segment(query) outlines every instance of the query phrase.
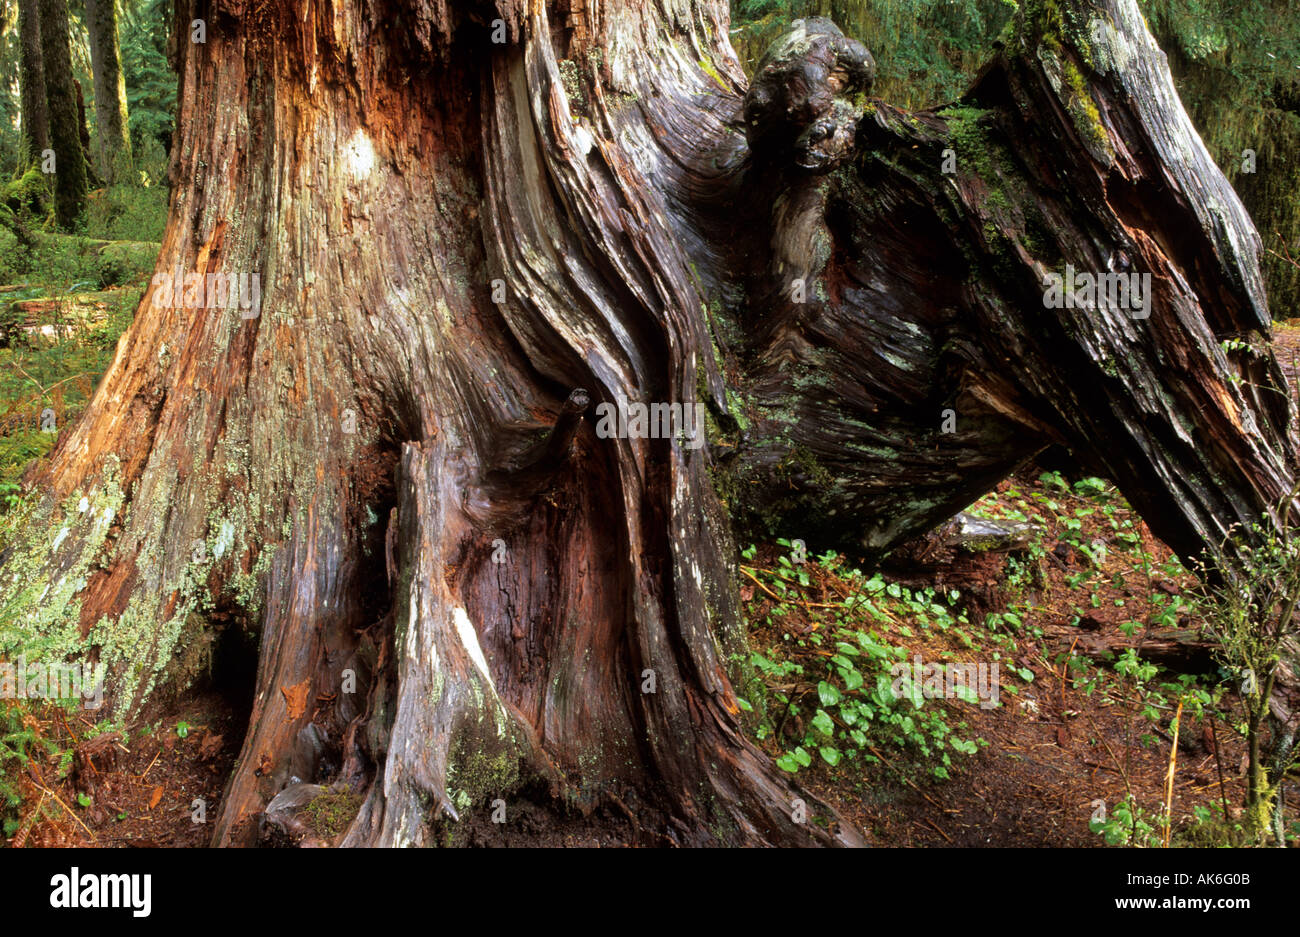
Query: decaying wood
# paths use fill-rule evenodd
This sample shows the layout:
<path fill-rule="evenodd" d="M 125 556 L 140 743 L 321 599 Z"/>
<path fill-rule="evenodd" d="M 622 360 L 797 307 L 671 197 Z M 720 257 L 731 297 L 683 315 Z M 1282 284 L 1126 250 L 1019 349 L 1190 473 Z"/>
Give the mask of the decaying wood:
<path fill-rule="evenodd" d="M 1160 666 L 1171 672 L 1199 675 L 1215 673 L 1219 665 L 1214 644 L 1201 638 L 1199 633 L 1185 630 L 1153 636 L 1139 634 L 1129 637 L 1119 634 L 1060 633 L 1051 639 L 1056 653 L 1069 653 L 1111 662 L 1130 649 L 1134 649 L 1140 658 Z"/>
<path fill-rule="evenodd" d="M 859 844 L 861 836 L 796 786 L 746 739 L 730 670 L 742 647 L 733 531 L 792 531 L 809 543 L 877 554 L 953 515 L 1050 442 L 1063 443 L 1122 490 L 1160 535 L 1189 557 L 1276 502 L 1295 474 L 1290 402 L 1270 353 L 1225 355 L 1220 339 L 1267 332 L 1255 231 L 1186 119 L 1133 0 L 1034 5 L 960 106 L 915 115 L 867 98 L 873 60 L 826 21 L 797 22 L 774 46 L 749 90 L 729 44 L 723 3 L 691 0 L 673 11 L 635 0 L 597 7 L 390 1 L 373 7 L 217 3 L 207 5 L 207 43 L 175 45 L 182 78 L 171 213 L 158 274 L 259 273 L 262 303 L 251 318 L 234 302 L 178 306 L 159 285 L 149 292 L 83 420 L 60 438 L 23 539 L 0 558 L 43 603 L 44 627 L 72 629 L 109 668 L 115 713 L 130 719 L 186 687 L 215 648 L 248 631 L 260 641 L 250 727 L 216 825 L 216 845 L 255 842 L 258 813 L 291 782 L 346 782 L 365 797 L 345 845 L 440 843 L 473 813 L 527 784 L 584 811 L 609 800 L 673 843 Z M 1110 308 L 1046 308 L 1044 275 L 1066 268 L 1152 274 L 1149 318 Z M 709 440 L 599 434 L 579 409 L 623 402 L 706 406 Z M 290 709 L 286 689 L 307 685 L 306 707 Z"/>

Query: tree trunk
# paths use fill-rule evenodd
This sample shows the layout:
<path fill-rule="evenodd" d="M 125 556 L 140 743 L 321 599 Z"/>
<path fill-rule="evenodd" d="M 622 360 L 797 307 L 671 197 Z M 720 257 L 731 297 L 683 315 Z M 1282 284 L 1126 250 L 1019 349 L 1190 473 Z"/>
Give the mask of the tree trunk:
<path fill-rule="evenodd" d="M 98 186 L 100 182 L 93 168 L 94 158 L 92 151 L 83 90 L 80 81 L 74 79 L 74 85 L 78 122 L 78 131 L 87 179 L 88 189 Z"/>
<path fill-rule="evenodd" d="M 129 179 L 131 153 L 126 92 L 122 70 L 115 0 L 86 0 L 86 18 L 91 56 L 97 121 L 96 146 L 96 163 L 99 175 L 105 183 Z"/>
<path fill-rule="evenodd" d="M 55 153 L 55 211 L 58 224 L 65 229 L 71 229 L 84 209 L 87 189 L 86 166 L 79 134 L 77 101 L 70 58 L 67 5 L 66 0 L 39 0 L 42 61 L 49 119 L 50 144 Z"/>
<path fill-rule="evenodd" d="M 29 154 L 32 160 L 39 160 L 44 150 L 49 147 L 49 122 L 46 101 L 46 91 L 41 52 L 39 0 L 23 0 L 19 4 L 21 108 L 22 129 L 29 146 Z"/>
<path fill-rule="evenodd" d="M 196 680 L 217 648 L 251 634 L 259 644 L 251 723 L 214 832 L 216 845 L 255 842 L 257 817 L 289 780 L 346 782 L 365 797 L 345 845 L 436 843 L 496 799 L 539 785 L 576 808 L 619 803 L 652 841 L 854 845 L 861 837 L 783 775 L 746 739 L 732 682 L 743 645 L 732 532 L 767 526 L 816 544 L 878 554 L 962 508 L 1047 444 L 1061 441 L 1112 479 L 1185 557 L 1217 546 L 1228 524 L 1266 513 L 1295 473 L 1290 401 L 1269 350 L 1227 358 L 1218 342 L 1230 334 L 1267 335 L 1255 231 L 1188 123 L 1132 0 L 1030 12 L 960 108 L 913 115 L 862 97 L 874 68 L 867 52 L 820 19 L 797 23 L 774 46 L 747 94 L 717 0 L 464 9 L 446 4 L 248 6 L 235 2 L 178 9 L 177 23 L 206 19 L 206 43 L 177 42 L 182 76 L 173 206 L 154 282 L 83 420 L 60 438 L 20 541 L 5 550 L 0 589 L 54 648 L 94 648 L 120 718 L 138 717 Z M 1044 274 L 1066 266 L 1152 273 L 1147 319 L 1111 306 L 1044 305 Z M 685 406 L 675 427 L 636 421 L 640 403 Z M 211 288 L 257 275 L 260 302 Z M 690 433 L 697 402 L 709 432 Z"/>

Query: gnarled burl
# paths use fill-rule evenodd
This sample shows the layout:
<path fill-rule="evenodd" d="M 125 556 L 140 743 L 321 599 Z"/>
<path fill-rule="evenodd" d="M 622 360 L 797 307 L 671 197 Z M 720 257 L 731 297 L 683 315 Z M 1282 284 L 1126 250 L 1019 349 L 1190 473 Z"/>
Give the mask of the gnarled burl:
<path fill-rule="evenodd" d="M 246 639 L 259 648 L 249 730 L 214 827 L 215 844 L 254 843 L 264 805 L 292 779 L 349 783 L 365 797 L 345 844 L 429 844 L 525 785 L 582 809 L 617 802 L 651 843 L 857 844 L 862 837 L 780 773 L 746 738 L 731 677 L 742 636 L 732 544 L 736 527 L 795 533 L 811 545 L 875 554 L 951 516 L 1044 446 L 1060 442 L 1118 484 L 1159 535 L 1190 557 L 1288 492 L 1296 470 L 1290 401 L 1269 350 L 1256 232 L 1187 120 L 1134 0 L 1059 3 L 1025 15 L 960 105 L 914 115 L 869 98 L 872 56 L 821 19 L 795 23 L 763 61 L 749 89 L 727 41 L 727 10 L 718 0 L 590 5 L 381 0 L 377 5 L 217 1 L 177 5 L 181 90 L 171 212 L 159 272 L 259 274 L 262 309 L 175 307 L 147 295 L 88 411 L 36 474 L 25 530 L 1 557 L 9 645 L 38 633 L 49 647 L 105 662 L 114 714 L 125 721 L 149 713 L 201 677 L 215 649 Z M 707 406 L 710 440 L 598 437 L 590 408 L 619 401 Z M 1044 305 L 1044 278 L 1067 270 L 1150 274 L 1145 318 L 1117 306 Z M 183 42 L 194 18 L 207 20 L 207 44 Z M 1248 337 L 1254 351 L 1224 355 L 1225 336 Z"/>

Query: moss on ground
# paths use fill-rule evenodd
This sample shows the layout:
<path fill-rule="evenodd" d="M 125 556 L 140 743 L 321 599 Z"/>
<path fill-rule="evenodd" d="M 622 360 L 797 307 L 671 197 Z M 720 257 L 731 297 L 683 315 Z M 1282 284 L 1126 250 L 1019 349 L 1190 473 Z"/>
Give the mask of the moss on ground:
<path fill-rule="evenodd" d="M 305 813 L 313 831 L 319 835 L 332 840 L 346 830 L 359 811 L 363 800 L 360 795 L 349 790 L 330 790 L 319 795 L 306 805 Z"/>

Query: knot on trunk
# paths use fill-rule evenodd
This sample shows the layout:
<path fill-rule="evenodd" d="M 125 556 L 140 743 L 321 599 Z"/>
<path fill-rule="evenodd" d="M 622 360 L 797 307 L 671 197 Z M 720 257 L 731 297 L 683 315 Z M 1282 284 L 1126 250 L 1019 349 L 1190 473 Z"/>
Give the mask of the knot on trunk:
<path fill-rule="evenodd" d="M 853 150 L 856 123 L 861 114 L 848 99 L 854 94 L 870 90 L 876 69 L 870 52 L 860 43 L 847 37 L 828 19 L 817 17 L 795 21 L 776 39 L 760 61 L 744 103 L 744 115 L 747 139 L 753 152 L 788 159 L 803 170 L 824 171 L 844 161 Z"/>

